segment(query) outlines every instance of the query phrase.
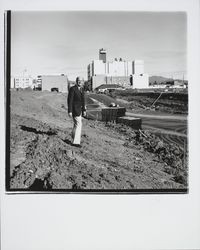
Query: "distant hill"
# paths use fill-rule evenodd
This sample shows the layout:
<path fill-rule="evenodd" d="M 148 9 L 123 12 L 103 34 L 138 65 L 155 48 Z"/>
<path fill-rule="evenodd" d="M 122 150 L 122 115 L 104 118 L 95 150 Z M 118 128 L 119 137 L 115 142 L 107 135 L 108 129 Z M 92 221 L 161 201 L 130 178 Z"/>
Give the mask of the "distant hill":
<path fill-rule="evenodd" d="M 164 83 L 169 81 L 173 81 L 173 79 L 172 78 L 168 78 L 160 76 L 150 76 L 149 79 L 149 83 L 153 84 L 154 83 L 156 82 L 158 84 Z"/>
<path fill-rule="evenodd" d="M 149 80 L 150 85 L 156 82 L 158 84 L 165 83 L 171 81 L 175 81 L 181 83 L 183 82 L 183 80 L 181 79 L 176 79 L 168 78 L 160 76 L 151 76 L 150 75 Z M 187 85 L 188 84 L 188 80 L 184 80 L 184 83 L 185 84 Z"/>

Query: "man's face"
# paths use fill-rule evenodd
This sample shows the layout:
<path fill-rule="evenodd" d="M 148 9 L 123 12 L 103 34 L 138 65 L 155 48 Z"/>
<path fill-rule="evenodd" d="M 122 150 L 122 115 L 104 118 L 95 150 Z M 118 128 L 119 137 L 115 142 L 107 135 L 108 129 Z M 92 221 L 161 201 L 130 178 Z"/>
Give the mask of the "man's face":
<path fill-rule="evenodd" d="M 77 84 L 79 87 L 83 87 L 84 83 L 84 79 L 82 78 L 78 78 L 77 80 Z"/>

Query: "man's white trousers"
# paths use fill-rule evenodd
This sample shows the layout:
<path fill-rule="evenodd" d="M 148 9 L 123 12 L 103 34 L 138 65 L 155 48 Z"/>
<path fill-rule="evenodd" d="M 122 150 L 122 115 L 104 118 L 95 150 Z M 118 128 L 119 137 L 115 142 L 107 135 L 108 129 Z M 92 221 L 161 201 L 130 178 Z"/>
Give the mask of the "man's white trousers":
<path fill-rule="evenodd" d="M 73 117 L 74 127 L 73 125 L 72 136 L 72 143 L 75 144 L 80 144 L 81 138 L 82 123 L 82 119 L 81 115 L 79 116 L 77 116 Z"/>

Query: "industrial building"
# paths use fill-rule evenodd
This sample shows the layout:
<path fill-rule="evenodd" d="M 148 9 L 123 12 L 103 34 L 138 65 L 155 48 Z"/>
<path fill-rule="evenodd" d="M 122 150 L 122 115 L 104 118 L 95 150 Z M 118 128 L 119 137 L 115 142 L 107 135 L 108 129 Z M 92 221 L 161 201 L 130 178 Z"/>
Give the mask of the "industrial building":
<path fill-rule="evenodd" d="M 42 90 L 43 91 L 45 90 L 50 91 L 57 90 L 59 92 L 68 92 L 68 79 L 66 75 L 62 74 L 63 75 L 44 75 L 38 76 L 38 78 L 37 82 L 41 84 Z"/>
<path fill-rule="evenodd" d="M 102 84 L 118 84 L 124 87 L 139 88 L 147 88 L 149 85 L 148 75 L 144 73 L 144 62 L 141 60 L 130 61 L 126 61 L 121 58 L 119 59 L 115 58 L 115 60 L 113 61 L 107 61 L 107 59 L 106 50 L 102 48 L 102 49 L 99 50 L 99 60 L 94 60 L 89 64 L 87 69 L 88 75 L 88 80 L 92 85 L 93 90 Z"/>
<path fill-rule="evenodd" d="M 51 91 L 56 90 L 59 92 L 68 92 L 69 87 L 69 83 L 68 79 L 66 75 L 62 74 L 63 75 L 41 75 L 37 76 L 37 79 L 34 79 L 30 77 L 11 77 L 11 83 L 10 81 L 11 88 L 17 88 L 15 89 L 21 88 L 23 89 L 28 88 L 44 90 Z"/>

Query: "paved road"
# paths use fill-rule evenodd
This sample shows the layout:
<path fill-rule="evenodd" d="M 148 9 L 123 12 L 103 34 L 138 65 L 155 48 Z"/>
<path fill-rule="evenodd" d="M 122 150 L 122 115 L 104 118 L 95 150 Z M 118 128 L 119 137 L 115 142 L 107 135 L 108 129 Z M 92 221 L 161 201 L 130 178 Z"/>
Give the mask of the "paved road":
<path fill-rule="evenodd" d="M 152 131 L 161 137 L 164 141 L 173 142 L 177 143 L 180 146 L 185 148 L 185 146 L 187 142 L 187 116 L 182 115 L 154 114 L 149 114 L 145 113 L 145 114 L 134 112 L 126 112 L 126 116 L 131 116 L 138 117 L 142 119 L 142 129 L 144 130 L 148 130 Z"/>
<path fill-rule="evenodd" d="M 126 114 L 132 116 L 132 115 L 143 118 L 147 118 L 163 120 L 174 120 L 187 121 L 187 116 L 185 115 L 173 115 L 157 113 L 156 114 L 154 113 L 141 113 L 141 110 L 140 112 L 136 112 L 132 111 L 134 112 L 126 112 Z"/>

